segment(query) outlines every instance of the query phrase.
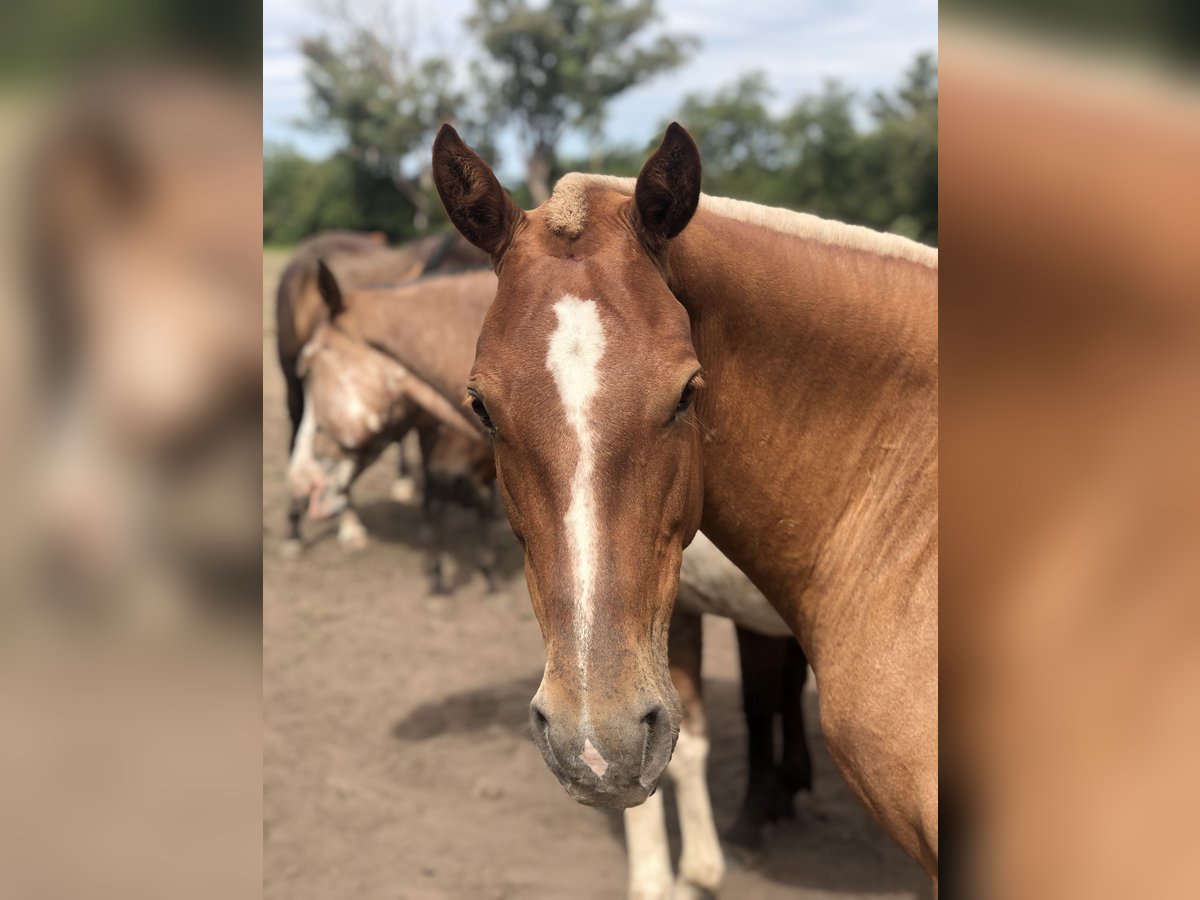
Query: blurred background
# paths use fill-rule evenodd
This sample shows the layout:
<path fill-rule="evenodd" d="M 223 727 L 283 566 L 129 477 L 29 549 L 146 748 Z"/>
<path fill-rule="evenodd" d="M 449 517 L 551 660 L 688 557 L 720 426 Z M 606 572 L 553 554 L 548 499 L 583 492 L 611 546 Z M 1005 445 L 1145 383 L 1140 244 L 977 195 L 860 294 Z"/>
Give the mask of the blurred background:
<path fill-rule="evenodd" d="M 261 148 L 257 10 L 239 4 L 120 1 L 109 3 L 6 4 L 0 11 L 0 492 L 0 734 L 0 895 L 7 897 L 250 897 L 261 891 L 260 416 L 259 304 Z"/>

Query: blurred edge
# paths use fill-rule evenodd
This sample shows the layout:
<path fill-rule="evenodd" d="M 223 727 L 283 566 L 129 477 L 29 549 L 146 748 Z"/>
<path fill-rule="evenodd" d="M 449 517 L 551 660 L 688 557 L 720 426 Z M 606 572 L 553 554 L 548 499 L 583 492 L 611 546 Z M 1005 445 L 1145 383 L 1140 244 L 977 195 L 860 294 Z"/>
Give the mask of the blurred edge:
<path fill-rule="evenodd" d="M 1028 17 L 1008 9 L 1005 27 L 946 14 L 941 27 L 942 443 L 942 600 L 943 770 L 948 800 L 967 813 L 965 843 L 950 840 L 948 881 L 965 895 L 1032 898 L 1187 897 L 1200 893 L 1200 779 L 1194 762 L 1200 742 L 1200 170 L 1200 96 L 1183 35 L 1157 53 L 1141 31 L 1115 29 L 1097 19 L 1076 30 L 1089 41 L 1049 39 L 1011 25 Z"/>
<path fill-rule="evenodd" d="M 249 897 L 261 894 L 261 293 L 260 9 L 242 4 L 153 3 L 137 0 L 90 4 L 66 1 L 4 5 L 0 15 L 0 495 L 0 806 L 0 897 Z"/>

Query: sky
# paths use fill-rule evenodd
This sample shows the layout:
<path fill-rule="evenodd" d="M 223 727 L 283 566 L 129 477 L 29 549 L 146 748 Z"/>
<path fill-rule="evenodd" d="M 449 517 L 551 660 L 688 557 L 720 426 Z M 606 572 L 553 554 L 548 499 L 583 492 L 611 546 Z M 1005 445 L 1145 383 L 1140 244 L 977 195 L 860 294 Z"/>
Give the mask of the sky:
<path fill-rule="evenodd" d="M 604 134 L 611 143 L 645 146 L 689 92 L 711 92 L 746 72 L 763 70 L 776 94 L 775 103 L 782 109 L 801 96 L 819 91 L 828 77 L 865 92 L 893 86 L 918 52 L 937 49 L 937 0 L 756 0 L 738 3 L 727 0 L 658 0 L 663 27 L 673 34 L 691 34 L 702 42 L 687 64 L 620 95 L 609 107 Z M 315 133 L 297 124 L 306 117 L 307 98 L 299 40 L 329 30 L 313 0 L 265 0 L 263 30 L 263 125 L 265 141 L 289 144 L 309 156 L 322 157 L 338 147 L 337 135 Z M 478 52 L 461 23 L 474 6 L 474 0 L 392 0 L 400 21 L 412 30 L 418 51 L 449 55 Z M 514 178 L 522 168 L 513 134 L 499 136 L 500 175 Z M 583 153 L 584 145 L 578 137 L 565 145 L 566 152 Z"/>

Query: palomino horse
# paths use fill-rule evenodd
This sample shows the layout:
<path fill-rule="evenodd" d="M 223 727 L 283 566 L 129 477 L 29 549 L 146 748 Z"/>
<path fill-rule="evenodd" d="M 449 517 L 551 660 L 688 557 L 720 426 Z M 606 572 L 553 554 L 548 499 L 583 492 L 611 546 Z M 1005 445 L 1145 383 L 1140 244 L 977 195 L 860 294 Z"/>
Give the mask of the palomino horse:
<path fill-rule="evenodd" d="M 669 657 L 671 678 L 682 699 L 683 717 L 678 747 L 668 772 L 676 786 L 683 842 L 677 897 L 717 889 L 725 869 L 706 784 L 708 741 L 701 691 L 701 614 L 710 613 L 733 619 L 738 628 L 749 751 L 749 785 L 730 841 L 752 853 L 761 849 L 763 824 L 791 813 L 794 794 L 811 786 L 811 769 L 799 701 L 808 666 L 789 629 L 754 586 L 700 533 L 684 555 L 677 603 L 671 626 Z M 338 481 L 335 473 L 360 471 L 396 435 L 395 423 L 422 401 L 403 377 L 388 377 L 394 371 L 411 374 L 418 364 L 444 385 L 454 379 L 455 360 L 461 365 L 451 396 L 463 396 L 473 343 L 497 285 L 492 273 L 435 279 L 397 289 L 358 291 L 343 299 L 331 272 L 319 279 L 332 311 L 329 321 L 320 325 L 302 354 L 307 402 L 293 457 L 291 477 L 300 494 L 316 489 L 310 509 L 335 510 L 350 484 Z M 630 896 L 663 897 L 670 895 L 673 880 L 667 846 L 663 806 L 661 797 L 626 812 Z M 428 469 L 453 472 L 458 496 L 479 509 L 478 498 L 495 496 L 491 443 L 482 437 L 443 427 L 430 432 L 437 440 L 432 447 L 423 446 Z M 430 353 L 447 334 L 431 339 L 430 312 L 464 327 L 453 347 Z M 783 728 L 784 758 L 776 763 L 774 721 L 778 714 Z M 490 543 L 484 543 L 484 571 L 492 580 L 486 561 L 494 558 Z M 425 496 L 449 491 L 433 479 Z M 438 463 L 439 455 L 447 446 L 456 463 Z M 444 407 L 430 409 L 429 416 L 444 415 Z"/>
<path fill-rule="evenodd" d="M 322 262 L 337 269 L 342 286 L 403 283 L 433 272 L 464 272 L 485 267 L 488 258 L 453 232 L 417 240 L 394 250 L 387 248 L 384 234 L 334 231 L 308 238 L 298 246 L 281 275 L 276 292 L 276 340 L 278 360 L 285 379 L 289 415 L 292 427 L 289 450 L 294 447 L 304 408 L 303 380 L 298 371 L 300 351 L 328 315 L 318 282 L 318 267 Z M 347 505 L 340 519 L 339 540 L 348 547 L 362 546 L 367 535 L 353 510 Z M 289 509 L 285 552 L 291 555 L 300 551 L 300 522 L 304 508 L 293 503 Z M 407 476 L 403 455 L 400 476 Z"/>
<path fill-rule="evenodd" d="M 560 181 L 551 200 L 528 214 L 514 204 L 487 165 L 446 125 L 432 152 L 435 181 L 451 220 L 467 238 L 491 255 L 500 280 L 480 337 L 469 389 L 473 409 L 493 436 L 498 482 L 513 529 L 526 548 L 526 578 L 548 649 L 545 673 L 531 707 L 535 743 L 569 794 L 584 804 L 630 808 L 647 800 L 671 757 L 680 725 L 680 702 L 667 673 L 667 635 L 683 550 L 699 527 L 766 595 L 804 647 L 820 685 L 822 725 L 833 759 L 855 793 L 895 840 L 937 879 L 937 251 L 903 239 L 785 211 L 700 195 L 700 155 L 690 136 L 674 123 L 635 181 L 571 174 Z"/>

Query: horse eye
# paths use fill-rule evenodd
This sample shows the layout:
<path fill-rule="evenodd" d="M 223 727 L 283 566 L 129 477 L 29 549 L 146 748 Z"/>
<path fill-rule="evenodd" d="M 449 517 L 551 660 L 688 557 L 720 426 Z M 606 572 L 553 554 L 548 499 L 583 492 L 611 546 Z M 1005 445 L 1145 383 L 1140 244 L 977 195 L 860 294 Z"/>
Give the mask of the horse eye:
<path fill-rule="evenodd" d="M 696 388 L 698 384 L 698 378 L 693 377 L 684 388 L 681 395 L 675 411 L 677 417 L 686 413 L 693 403 Z"/>
<path fill-rule="evenodd" d="M 490 433 L 494 433 L 495 427 L 481 398 L 475 394 L 471 394 L 471 407 L 473 411 L 483 425 Z"/>

